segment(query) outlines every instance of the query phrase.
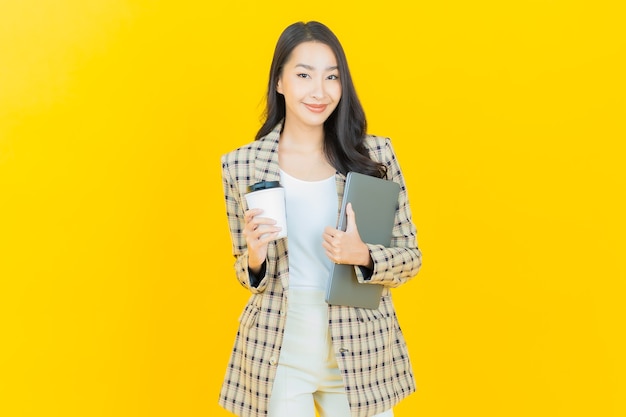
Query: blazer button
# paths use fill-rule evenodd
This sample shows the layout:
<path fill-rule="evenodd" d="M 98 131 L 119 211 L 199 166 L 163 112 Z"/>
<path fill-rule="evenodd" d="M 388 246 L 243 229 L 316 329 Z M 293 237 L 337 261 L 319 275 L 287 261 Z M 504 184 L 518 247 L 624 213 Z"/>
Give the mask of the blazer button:
<path fill-rule="evenodd" d="M 277 362 L 276 357 L 271 357 L 269 361 L 270 365 L 272 365 L 273 366 L 277 364 Z"/>
<path fill-rule="evenodd" d="M 339 350 L 339 352 L 343 354 L 344 353 L 348 353 L 349 351 L 349 349 L 344 347 L 341 347 Z"/>

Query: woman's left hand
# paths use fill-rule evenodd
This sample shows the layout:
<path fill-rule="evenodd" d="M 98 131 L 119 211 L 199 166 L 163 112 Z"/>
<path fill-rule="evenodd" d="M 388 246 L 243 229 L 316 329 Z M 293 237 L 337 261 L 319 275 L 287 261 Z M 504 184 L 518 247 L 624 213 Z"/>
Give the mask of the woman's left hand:
<path fill-rule="evenodd" d="M 331 227 L 326 227 L 323 234 L 323 246 L 329 259 L 335 263 L 340 264 L 348 264 L 365 266 L 372 269 L 373 264 L 368 247 L 361 239 L 356 224 L 355 213 L 350 202 L 346 207 L 347 223 L 347 227 L 345 232 Z"/>

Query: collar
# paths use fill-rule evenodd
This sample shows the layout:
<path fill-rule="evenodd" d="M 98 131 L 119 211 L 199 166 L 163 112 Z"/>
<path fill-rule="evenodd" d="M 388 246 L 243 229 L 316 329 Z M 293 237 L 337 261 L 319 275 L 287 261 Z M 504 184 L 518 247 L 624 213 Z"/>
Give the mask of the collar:
<path fill-rule="evenodd" d="M 255 168 L 255 182 L 266 181 L 280 181 L 280 175 L 278 159 L 278 145 L 283 126 L 283 121 L 282 121 L 276 125 L 271 132 L 256 141 L 255 146 L 256 152 L 254 164 Z"/>

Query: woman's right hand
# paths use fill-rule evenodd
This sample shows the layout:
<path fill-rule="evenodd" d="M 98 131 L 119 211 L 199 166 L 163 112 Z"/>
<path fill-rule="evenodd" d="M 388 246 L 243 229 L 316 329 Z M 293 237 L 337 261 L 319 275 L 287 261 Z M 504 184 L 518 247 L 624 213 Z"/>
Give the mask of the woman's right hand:
<path fill-rule="evenodd" d="M 264 211 L 261 209 L 249 209 L 244 214 L 245 226 L 243 231 L 246 241 L 248 249 L 248 266 L 252 273 L 258 273 L 266 259 L 267 255 L 267 250 L 269 242 L 276 239 L 281 227 L 275 226 L 276 221 L 270 218 L 258 216 Z"/>

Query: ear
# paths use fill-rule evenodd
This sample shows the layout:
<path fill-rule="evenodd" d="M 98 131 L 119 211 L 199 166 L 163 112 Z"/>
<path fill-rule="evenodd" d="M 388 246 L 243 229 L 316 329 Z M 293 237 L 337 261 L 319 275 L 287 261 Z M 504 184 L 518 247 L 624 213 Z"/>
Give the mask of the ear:
<path fill-rule="evenodd" d="M 277 83 L 276 86 L 276 90 L 279 94 L 283 94 L 282 87 L 281 79 L 279 78 Z"/>

